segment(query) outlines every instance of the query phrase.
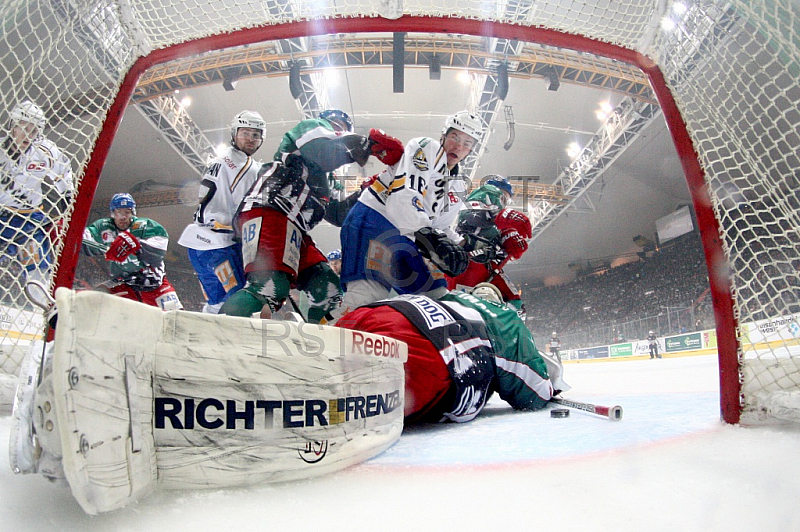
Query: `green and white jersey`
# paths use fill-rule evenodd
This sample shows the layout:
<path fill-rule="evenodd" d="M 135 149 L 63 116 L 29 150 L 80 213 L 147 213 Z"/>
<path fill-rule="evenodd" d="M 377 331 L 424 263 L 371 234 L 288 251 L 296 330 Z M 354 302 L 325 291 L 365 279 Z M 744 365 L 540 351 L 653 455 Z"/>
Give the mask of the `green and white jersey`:
<path fill-rule="evenodd" d="M 138 289 L 155 288 L 161 284 L 165 275 L 164 262 L 169 240 L 168 234 L 164 227 L 153 220 L 147 218 L 133 217 L 128 231 L 141 242 L 141 250 L 129 256 L 121 263 L 112 261 L 106 262 L 111 278 L 128 284 Z M 90 255 L 104 255 L 105 251 L 121 232 L 116 226 L 113 219 L 109 217 L 99 219 L 85 228 L 83 236 L 84 244 L 82 248 L 84 252 Z"/>
<path fill-rule="evenodd" d="M 503 200 L 504 192 L 493 185 L 487 184 L 476 189 L 469 194 L 464 202 L 467 209 L 479 209 L 488 210 L 496 214 L 505 207 Z"/>
<path fill-rule="evenodd" d="M 552 398 L 553 390 L 545 361 L 541 357 L 531 333 L 516 312 L 503 305 L 499 305 L 463 292 L 449 292 L 438 301 L 445 303 L 453 303 L 473 309 L 479 313 L 485 323 L 494 352 L 496 365 L 494 386 L 501 398 L 516 409 L 533 410 L 541 408 Z"/>
<path fill-rule="evenodd" d="M 499 237 L 499 233 L 494 222 L 495 217 L 504 207 L 503 197 L 505 192 L 493 185 L 486 184 L 480 187 L 469 194 L 464 202 L 464 206 L 459 213 L 457 231 L 462 236 L 470 240 L 468 244 L 470 249 L 479 249 L 493 242 Z"/>
<path fill-rule="evenodd" d="M 322 196 L 330 197 L 330 188 L 334 178 L 328 174 L 344 165 L 355 162 L 353 158 L 351 149 L 354 144 L 364 143 L 364 137 L 351 133 L 336 132 L 329 121 L 322 119 L 308 119 L 300 122 L 293 128 L 284 134 L 278 149 L 274 156 L 273 160 L 286 162 L 286 155 L 292 154 L 300 156 L 308 170 L 308 186 Z"/>
<path fill-rule="evenodd" d="M 242 201 L 241 212 L 245 212 L 254 207 L 268 207 L 282 212 L 303 231 L 310 231 L 325 215 L 329 203 L 343 200 L 330 173 L 342 166 L 355 162 L 363 166 L 369 154 L 365 137 L 349 133 L 336 133 L 327 120 L 309 119 L 301 122 L 284 135 L 273 162 L 265 164 L 258 173 L 258 178 Z"/>

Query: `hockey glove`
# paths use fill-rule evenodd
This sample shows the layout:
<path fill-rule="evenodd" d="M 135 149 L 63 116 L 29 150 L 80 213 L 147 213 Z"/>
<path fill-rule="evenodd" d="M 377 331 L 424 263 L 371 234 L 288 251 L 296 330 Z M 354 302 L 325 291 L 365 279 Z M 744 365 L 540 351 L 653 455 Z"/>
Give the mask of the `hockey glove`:
<path fill-rule="evenodd" d="M 480 234 L 481 230 L 488 228 L 493 226 L 494 218 L 490 211 L 482 209 L 465 209 L 459 214 L 459 218 L 456 229 L 456 232 L 461 235 L 472 234 Z"/>
<path fill-rule="evenodd" d="M 108 250 L 105 255 L 106 261 L 123 262 L 130 255 L 137 252 L 141 249 L 141 244 L 137 238 L 127 231 L 124 231 L 118 235 L 116 239 L 111 243 Z"/>
<path fill-rule="evenodd" d="M 389 166 L 396 164 L 401 158 L 404 152 L 404 147 L 401 141 L 393 137 L 386 134 L 383 130 L 372 128 L 369 133 L 370 149 L 371 154 L 383 163 Z"/>
<path fill-rule="evenodd" d="M 452 277 L 458 276 L 466 270 L 469 262 L 469 257 L 466 251 L 460 246 L 454 243 L 448 239 L 444 232 L 436 229 L 428 228 L 423 228 L 415 232 L 415 242 L 422 255 L 430 260 L 446 274 Z"/>
<path fill-rule="evenodd" d="M 526 215 L 518 211 L 511 209 L 504 209 L 497 214 L 495 221 L 497 227 L 501 232 L 512 231 L 516 231 L 524 238 L 529 240 L 532 236 L 532 230 L 531 223 Z"/>
<path fill-rule="evenodd" d="M 515 230 L 503 232 L 501 236 L 501 243 L 504 250 L 507 253 L 511 260 L 516 260 L 520 258 L 528 248 L 528 242 Z"/>
<path fill-rule="evenodd" d="M 288 154 L 284 156 L 284 163 L 288 177 L 293 180 L 302 180 L 305 166 L 302 157 L 295 154 Z M 270 163 L 265 163 L 259 173 L 259 176 L 269 170 Z M 276 171 L 280 172 L 280 169 Z"/>

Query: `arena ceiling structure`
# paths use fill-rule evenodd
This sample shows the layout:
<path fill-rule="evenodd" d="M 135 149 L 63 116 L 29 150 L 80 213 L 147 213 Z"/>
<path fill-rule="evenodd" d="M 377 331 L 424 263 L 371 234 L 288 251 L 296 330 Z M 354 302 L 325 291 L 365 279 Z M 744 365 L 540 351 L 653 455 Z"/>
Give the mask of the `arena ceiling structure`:
<path fill-rule="evenodd" d="M 164 223 L 171 236 L 171 251 L 185 258 L 185 251 L 175 242 L 193 213 L 201 170 L 218 145 L 228 143 L 232 116 L 245 109 L 258 111 L 267 121 L 267 137 L 255 158 L 270 160 L 285 130 L 327 108 L 340 108 L 353 117 L 358 134 L 378 127 L 404 141 L 424 135 L 438 138 L 446 117 L 465 108 L 476 113 L 487 126 L 479 147 L 462 165 L 461 174 L 466 183 L 478 183 L 486 174 L 506 175 L 515 186 L 514 207 L 527 213 L 536 227 L 529 252 L 505 269 L 516 283 L 562 282 L 573 278 L 576 269 L 628 259 L 641 250 L 638 235 L 655 242 L 655 220 L 692 202 L 679 159 L 660 109 L 642 71 L 620 61 L 551 46 L 472 35 L 413 33 L 337 34 L 262 42 L 195 55 L 153 67 L 140 77 L 103 169 L 93 207 L 92 218 L 105 215 L 109 196 L 123 190 L 132 192 L 140 203 L 140 213 Z M 325 252 L 338 247 L 338 229 L 324 222 L 311 233 Z M 383 168 L 372 159 L 365 168 L 349 167 L 340 172 L 351 186 Z"/>

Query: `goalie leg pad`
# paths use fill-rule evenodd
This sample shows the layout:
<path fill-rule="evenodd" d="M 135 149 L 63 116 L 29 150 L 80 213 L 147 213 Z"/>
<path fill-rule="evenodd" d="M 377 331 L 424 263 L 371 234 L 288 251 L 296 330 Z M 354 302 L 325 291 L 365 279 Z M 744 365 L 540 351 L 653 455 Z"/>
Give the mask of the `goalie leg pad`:
<path fill-rule="evenodd" d="M 38 472 L 38 460 L 41 450 L 33 428 L 34 416 L 34 404 L 36 389 L 39 378 L 39 371 L 43 354 L 44 344 L 40 339 L 32 342 L 26 355 L 20 367 L 20 373 L 15 396 L 12 414 L 12 422 L 9 445 L 9 455 L 10 465 L 15 474 L 25 474 Z"/>
<path fill-rule="evenodd" d="M 403 421 L 405 343 L 380 336 L 317 325 L 161 310 L 97 292 L 74 292 L 62 287 L 56 292 L 60 316 L 53 356 L 53 400 L 65 474 L 73 494 L 85 511 L 93 514 L 117 509 L 161 486 L 171 488 L 219 488 L 312 477 L 358 463 L 384 451 L 401 436 Z M 128 333 L 130 322 L 137 322 L 140 333 L 133 341 Z"/>

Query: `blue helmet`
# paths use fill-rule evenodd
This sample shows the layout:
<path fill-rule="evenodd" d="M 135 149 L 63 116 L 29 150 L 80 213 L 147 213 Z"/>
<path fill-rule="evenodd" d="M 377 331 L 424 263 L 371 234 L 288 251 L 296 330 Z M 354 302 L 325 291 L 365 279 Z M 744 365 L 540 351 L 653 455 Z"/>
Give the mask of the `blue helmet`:
<path fill-rule="evenodd" d="M 112 213 L 115 209 L 125 208 L 130 208 L 135 216 L 136 212 L 136 202 L 130 194 L 126 193 L 116 193 L 112 198 L 110 202 L 109 208 Z"/>
<path fill-rule="evenodd" d="M 508 193 L 512 198 L 514 194 L 512 186 L 506 178 L 500 175 L 488 175 L 484 177 L 485 184 L 492 185 L 502 190 L 507 193 Z"/>
<path fill-rule="evenodd" d="M 347 132 L 353 132 L 354 127 L 353 122 L 349 115 L 341 110 L 335 109 L 328 109 L 321 112 L 320 111 L 319 118 L 329 121 L 329 122 L 335 120 L 340 121 L 346 125 Z"/>
<path fill-rule="evenodd" d="M 327 257 L 326 257 L 328 261 L 337 260 L 342 260 L 342 253 L 340 249 L 336 249 L 328 253 Z"/>

